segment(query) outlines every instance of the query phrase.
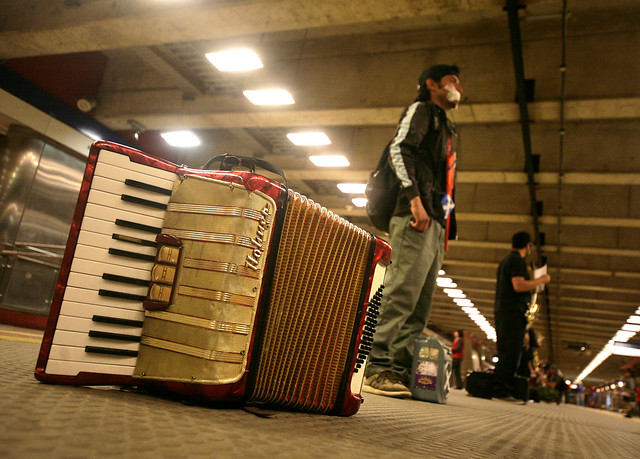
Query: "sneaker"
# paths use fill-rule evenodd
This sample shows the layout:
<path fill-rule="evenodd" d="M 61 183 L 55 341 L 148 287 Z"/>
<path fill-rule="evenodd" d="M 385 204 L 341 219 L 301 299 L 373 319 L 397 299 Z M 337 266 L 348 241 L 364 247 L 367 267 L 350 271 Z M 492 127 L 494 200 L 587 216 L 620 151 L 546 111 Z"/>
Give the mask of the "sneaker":
<path fill-rule="evenodd" d="M 522 401 L 510 395 L 506 395 L 508 396 L 496 396 L 492 397 L 492 399 L 512 403 L 517 403 Z"/>
<path fill-rule="evenodd" d="M 403 384 L 399 375 L 392 371 L 384 371 L 366 378 L 365 377 L 363 388 L 365 392 L 386 396 L 398 398 L 408 398 L 412 397 L 411 391 Z"/>

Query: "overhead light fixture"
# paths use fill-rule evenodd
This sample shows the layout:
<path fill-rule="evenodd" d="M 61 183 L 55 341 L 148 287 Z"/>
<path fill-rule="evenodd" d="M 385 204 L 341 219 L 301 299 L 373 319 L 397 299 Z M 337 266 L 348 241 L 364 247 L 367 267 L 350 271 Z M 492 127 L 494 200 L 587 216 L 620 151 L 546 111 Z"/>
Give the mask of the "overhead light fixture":
<path fill-rule="evenodd" d="M 341 155 L 316 155 L 314 156 L 309 156 L 309 160 L 317 167 L 348 167 L 350 164 L 348 160 L 345 156 Z"/>
<path fill-rule="evenodd" d="M 459 289 L 454 289 L 446 288 L 442 290 L 444 291 L 444 293 L 448 295 L 451 298 L 466 298 L 466 295 Z"/>
<path fill-rule="evenodd" d="M 474 305 L 474 303 L 470 300 L 466 298 L 454 298 L 453 301 L 461 307 L 473 307 Z"/>
<path fill-rule="evenodd" d="M 298 146 L 317 146 L 328 145 L 332 143 L 326 134 L 322 132 L 300 132 L 298 133 L 288 133 L 287 138 L 294 144 Z"/>
<path fill-rule="evenodd" d="M 636 315 L 632 315 L 627 319 L 627 323 L 634 324 L 640 324 L 640 316 Z"/>
<path fill-rule="evenodd" d="M 245 71 L 258 69 L 263 67 L 263 64 L 257 54 L 251 50 L 247 49 L 237 49 L 227 51 L 207 53 L 205 56 L 217 69 L 223 72 L 232 71 Z"/>
<path fill-rule="evenodd" d="M 366 183 L 339 183 L 337 186 L 340 191 L 346 194 L 364 194 L 364 192 L 366 187 Z"/>
<path fill-rule="evenodd" d="M 352 202 L 355 206 L 360 208 L 365 207 L 366 204 L 368 200 L 365 198 L 360 197 L 358 198 L 354 198 L 353 197 Z"/>
<path fill-rule="evenodd" d="M 283 89 L 265 89 L 263 90 L 247 90 L 243 91 L 244 96 L 255 105 L 288 105 L 296 103 L 289 92 Z"/>
<path fill-rule="evenodd" d="M 634 336 L 635 336 L 636 332 L 625 331 L 623 330 L 618 330 L 618 332 L 614 335 L 613 340 L 616 341 L 624 341 L 624 342 L 628 341 Z"/>
<path fill-rule="evenodd" d="M 640 357 L 640 345 L 630 343 L 622 342 L 614 342 L 609 348 L 612 354 L 618 355 L 622 355 L 632 357 Z"/>
<path fill-rule="evenodd" d="M 160 133 L 163 138 L 169 145 L 177 147 L 192 147 L 199 146 L 201 142 L 199 138 L 191 131 L 171 131 Z"/>

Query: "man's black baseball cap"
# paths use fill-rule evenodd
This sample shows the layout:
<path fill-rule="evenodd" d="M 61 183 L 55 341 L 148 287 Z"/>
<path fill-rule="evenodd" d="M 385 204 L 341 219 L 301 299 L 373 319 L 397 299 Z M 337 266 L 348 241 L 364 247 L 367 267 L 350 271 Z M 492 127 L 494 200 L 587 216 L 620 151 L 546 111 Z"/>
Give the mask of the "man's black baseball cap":
<path fill-rule="evenodd" d="M 439 81 L 443 77 L 447 75 L 459 75 L 459 68 L 455 65 L 446 65 L 443 64 L 439 65 L 434 65 L 422 72 L 419 78 L 418 83 L 419 87 L 423 87 L 426 83 L 426 79 L 432 79 L 435 81 Z"/>

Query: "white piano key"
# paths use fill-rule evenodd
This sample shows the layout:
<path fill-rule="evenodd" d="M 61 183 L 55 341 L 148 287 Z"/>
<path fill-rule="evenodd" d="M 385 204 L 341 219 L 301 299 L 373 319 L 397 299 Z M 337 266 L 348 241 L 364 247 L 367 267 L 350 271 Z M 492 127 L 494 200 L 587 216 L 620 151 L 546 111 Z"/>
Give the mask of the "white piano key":
<path fill-rule="evenodd" d="M 86 346 L 91 346 L 138 352 L 140 342 L 134 342 L 116 341 L 108 339 L 90 337 L 87 333 L 76 331 L 59 329 L 54 333 L 53 345 L 57 345 L 61 349 L 59 354 L 55 356 L 51 354 L 51 357 L 63 360 L 67 360 L 65 352 L 62 348 L 69 348 L 66 352 L 73 353 L 80 356 L 79 360 L 99 362 L 104 361 L 103 356 L 109 354 L 97 354 L 84 351 Z M 133 358 L 135 361 L 135 357 L 118 356 L 118 357 Z M 81 352 L 73 351 L 78 348 Z"/>
<path fill-rule="evenodd" d="M 118 196 L 125 194 L 148 200 L 166 205 L 169 201 L 170 195 L 159 194 L 151 191 L 127 185 L 122 181 L 118 181 L 103 177 L 94 177 L 92 183 L 91 189 L 114 194 Z"/>
<path fill-rule="evenodd" d="M 120 360 L 107 363 L 98 363 L 78 361 L 62 360 L 57 360 L 50 357 L 45 368 L 45 373 L 52 375 L 72 376 L 76 376 L 80 373 L 106 374 L 115 375 L 132 376 L 135 369 L 135 365 L 120 365 Z"/>
<path fill-rule="evenodd" d="M 105 207 L 95 204 L 87 203 L 82 224 L 84 224 L 84 219 L 89 217 L 114 224 L 117 219 L 125 220 L 149 226 L 161 228 L 164 217 L 164 212 L 161 218 L 131 212 L 121 209 Z"/>
<path fill-rule="evenodd" d="M 93 260 L 84 260 L 86 259 L 75 258 L 72 263 L 71 268 L 71 272 L 81 273 L 96 276 L 101 276 L 105 273 L 115 274 L 128 277 L 144 280 L 150 280 L 150 271 L 141 269 L 138 269 L 127 266 L 120 265 L 116 267 L 111 265 L 106 265 Z"/>
<path fill-rule="evenodd" d="M 136 171 L 151 175 L 155 177 L 164 178 L 168 180 L 173 180 L 178 177 L 175 173 L 138 163 L 132 162 L 128 156 L 110 151 L 100 150 L 98 158 L 98 162 L 113 165 L 119 168 L 127 169 L 132 171 Z"/>
<path fill-rule="evenodd" d="M 105 234 L 110 237 L 114 234 L 118 234 L 141 239 L 154 243 L 156 235 L 151 233 L 136 229 L 115 225 L 115 217 L 113 221 L 100 220 L 86 215 L 82 221 L 82 231 L 90 231 L 96 233 Z"/>
<path fill-rule="evenodd" d="M 142 308 L 142 302 L 138 301 L 118 298 L 107 297 L 98 295 L 98 289 L 90 290 L 82 288 L 67 286 L 64 295 L 64 301 L 83 303 L 108 307 L 127 309 L 137 311 Z"/>
<path fill-rule="evenodd" d="M 88 231 L 80 231 L 77 241 L 78 245 L 102 248 L 107 249 L 112 248 L 137 253 L 154 257 L 156 256 L 157 250 L 155 247 L 150 247 L 115 239 L 110 235 L 95 233 Z"/>
<path fill-rule="evenodd" d="M 139 310 L 133 310 L 118 308 L 101 306 L 92 304 L 80 303 L 68 301 L 64 301 L 61 306 L 60 315 L 90 319 L 95 315 L 130 320 L 143 321 L 144 317 L 144 312 L 141 302 Z M 123 331 L 138 328 L 132 326 L 118 325 Z"/>
<path fill-rule="evenodd" d="M 113 194 L 98 190 L 92 189 L 89 193 L 87 204 L 88 203 L 96 204 L 103 207 L 117 209 L 119 213 L 120 211 L 130 212 L 139 215 L 143 215 L 149 217 L 155 217 L 161 220 L 163 219 L 166 212 L 164 209 L 158 209 L 135 203 L 128 202 L 121 199 L 120 195 Z"/>
<path fill-rule="evenodd" d="M 146 296 L 149 287 L 146 287 L 126 284 L 119 282 L 106 280 L 99 277 L 73 272 L 71 272 L 68 279 L 67 284 L 68 287 L 73 287 L 96 291 L 96 295 L 100 288 L 129 294 Z"/>
<path fill-rule="evenodd" d="M 125 179 L 131 179 L 161 188 L 171 190 L 174 182 L 177 178 L 177 175 L 173 174 L 172 178 L 158 177 L 153 175 L 153 168 L 144 172 L 128 170 L 124 170 L 121 168 L 99 161 L 96 165 L 93 181 L 98 177 L 107 178 L 121 182 L 124 186 Z"/>
<path fill-rule="evenodd" d="M 99 247 L 81 245 L 77 245 L 75 250 L 74 259 L 77 258 L 96 261 L 114 266 L 124 266 L 146 271 L 150 273 L 154 263 L 150 261 L 141 260 L 122 257 L 109 254 L 108 249 Z"/>
<path fill-rule="evenodd" d="M 105 323 L 95 322 L 90 319 L 61 315 L 58 319 L 56 327 L 56 333 L 54 336 L 53 343 L 58 344 L 88 346 L 113 347 L 120 349 L 132 350 L 137 351 L 139 347 L 139 342 L 127 341 L 119 341 L 92 337 L 88 336 L 90 331 L 97 331 L 122 334 L 131 336 L 140 337 L 142 329 L 134 327 L 124 327 Z M 70 334 L 58 333 L 58 332 L 71 332 Z"/>

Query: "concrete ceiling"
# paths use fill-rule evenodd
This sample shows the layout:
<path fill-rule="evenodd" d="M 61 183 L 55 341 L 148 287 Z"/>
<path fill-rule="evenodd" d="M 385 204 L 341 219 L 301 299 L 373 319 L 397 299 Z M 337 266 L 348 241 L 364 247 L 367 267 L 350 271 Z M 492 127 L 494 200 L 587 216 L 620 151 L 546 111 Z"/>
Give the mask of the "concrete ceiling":
<path fill-rule="evenodd" d="M 173 152 L 173 159 L 197 168 L 210 157 L 226 152 L 262 157 L 285 169 L 291 187 L 373 233 L 365 214 L 336 189 L 337 182 L 365 181 L 392 133 L 401 111 L 415 97 L 416 79 L 424 68 L 434 63 L 457 63 L 460 67 L 464 102 L 451 116 L 458 124 L 462 142 L 459 164 L 457 200 L 459 236 L 445 257 L 444 269 L 492 323 L 496 264 L 508 252 L 511 234 L 522 229 L 534 232 L 531 197 L 540 202 L 537 223 L 544 240 L 533 260 L 547 259 L 552 280 L 547 292 L 539 297 L 540 310 L 535 326 L 544 339 L 540 357 L 553 359 L 570 379 L 577 376 L 640 305 L 640 24 L 640 0 L 569 1 L 563 34 L 563 1 L 556 0 L 520 1 L 519 19 L 525 79 L 532 81 L 528 111 L 532 154 L 539 159 L 532 196 L 525 170 L 525 147 L 505 0 L 372 0 L 184 1 L 118 0 L 25 0 L 0 2 L 0 59 L 14 59 L 100 51 L 108 60 L 101 82 L 92 116 L 114 131 L 141 130 L 149 137 L 164 129 L 195 129 L 204 145 L 190 151 Z M 234 46 L 250 46 L 262 57 L 264 69 L 248 73 L 222 74 L 206 61 L 204 53 Z M 430 326 L 446 334 L 462 327 L 489 347 L 495 347 L 478 327 L 442 293 L 436 293 Z M 285 87 L 297 103 L 281 108 L 252 106 L 242 95 L 243 90 L 268 86 Z M 306 149 L 293 146 L 284 136 L 288 131 L 322 128 L 332 140 L 332 146 Z M 352 163 L 349 169 L 318 170 L 307 159 L 309 153 L 342 151 Z M 591 374 L 592 381 L 612 379 L 630 358 L 611 356 Z"/>

